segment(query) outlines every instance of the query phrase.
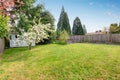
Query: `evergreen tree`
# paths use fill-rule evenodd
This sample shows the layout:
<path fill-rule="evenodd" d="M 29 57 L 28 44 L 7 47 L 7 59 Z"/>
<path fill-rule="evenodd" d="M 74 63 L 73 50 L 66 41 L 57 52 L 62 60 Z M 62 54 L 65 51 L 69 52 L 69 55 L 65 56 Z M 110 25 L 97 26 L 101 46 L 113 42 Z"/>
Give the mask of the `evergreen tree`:
<path fill-rule="evenodd" d="M 67 13 L 65 11 L 63 6 L 62 8 L 59 20 L 57 26 L 57 38 L 59 38 L 60 34 L 63 30 L 66 30 L 69 35 L 71 35 L 71 30 L 69 22 L 69 19 Z"/>
<path fill-rule="evenodd" d="M 84 30 L 83 30 L 81 22 L 79 18 L 77 16 L 75 20 L 74 20 L 72 32 L 73 35 L 84 35 Z"/>

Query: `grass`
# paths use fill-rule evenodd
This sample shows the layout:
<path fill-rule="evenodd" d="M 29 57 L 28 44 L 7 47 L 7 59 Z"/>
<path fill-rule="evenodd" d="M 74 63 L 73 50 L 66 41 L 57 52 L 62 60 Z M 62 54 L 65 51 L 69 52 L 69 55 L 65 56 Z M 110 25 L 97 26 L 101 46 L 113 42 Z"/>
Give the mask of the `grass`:
<path fill-rule="evenodd" d="M 6 51 L 0 58 L 0 80 L 120 80 L 120 46 L 114 45 L 94 44 L 74 44 L 64 45 L 50 44 L 48 45 L 36 46 L 30 51 L 26 48 L 13 48 L 6 50 Z"/>

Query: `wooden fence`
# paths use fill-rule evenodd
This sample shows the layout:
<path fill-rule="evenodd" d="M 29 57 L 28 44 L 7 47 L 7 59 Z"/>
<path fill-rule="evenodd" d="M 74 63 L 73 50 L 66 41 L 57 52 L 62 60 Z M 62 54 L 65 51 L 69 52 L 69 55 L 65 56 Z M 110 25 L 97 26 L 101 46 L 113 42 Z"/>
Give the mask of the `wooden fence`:
<path fill-rule="evenodd" d="M 85 35 L 81 36 L 83 35 L 75 36 L 70 36 L 69 40 L 68 38 L 68 43 L 76 43 L 83 42 L 87 42 L 98 43 L 96 42 L 100 43 L 98 42 L 103 43 L 120 43 L 120 34 L 95 34 L 93 35 Z"/>

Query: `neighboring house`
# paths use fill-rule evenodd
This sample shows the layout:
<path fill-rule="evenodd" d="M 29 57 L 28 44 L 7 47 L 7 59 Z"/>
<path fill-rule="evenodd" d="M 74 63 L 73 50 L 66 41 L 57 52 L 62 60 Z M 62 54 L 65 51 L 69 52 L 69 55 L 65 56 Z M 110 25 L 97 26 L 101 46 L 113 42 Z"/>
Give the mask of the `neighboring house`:
<path fill-rule="evenodd" d="M 17 43 L 16 44 L 17 40 L 16 35 L 12 34 L 14 35 L 11 35 L 10 46 L 11 47 L 24 47 L 28 46 L 27 42 L 23 40 L 21 40 Z M 35 42 L 34 43 L 33 41 L 32 46 L 35 46 Z"/>
<path fill-rule="evenodd" d="M 18 41 L 18 40 L 17 37 L 18 39 L 18 35 L 19 33 L 13 28 L 16 28 L 12 25 L 11 25 L 10 38 L 10 47 L 23 47 L 28 46 L 27 42 L 23 40 Z M 35 46 L 36 45 L 34 41 L 32 44 L 32 46 Z M 18 21 L 16 19 L 14 24 L 17 24 Z"/>
<path fill-rule="evenodd" d="M 10 33 L 10 47 L 23 47 L 28 46 L 27 42 L 23 40 L 19 40 L 19 42 L 17 38 L 18 38 L 18 33 L 14 28 Z M 32 46 L 35 46 L 36 45 L 34 41 L 32 44 Z"/>
<path fill-rule="evenodd" d="M 97 31 L 96 32 L 92 32 L 85 34 L 87 35 L 91 35 L 102 34 L 109 34 L 109 32 L 107 30 L 106 32 L 100 31 L 101 32 Z"/>
<path fill-rule="evenodd" d="M 87 35 L 92 35 L 101 34 L 105 34 L 101 32 L 91 32 L 86 34 Z"/>

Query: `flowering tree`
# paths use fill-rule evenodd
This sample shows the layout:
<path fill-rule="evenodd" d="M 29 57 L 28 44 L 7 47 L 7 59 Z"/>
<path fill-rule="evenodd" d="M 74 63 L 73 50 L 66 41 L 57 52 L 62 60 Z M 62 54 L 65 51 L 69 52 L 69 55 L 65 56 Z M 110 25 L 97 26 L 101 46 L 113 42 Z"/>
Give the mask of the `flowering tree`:
<path fill-rule="evenodd" d="M 51 33 L 55 31 L 51 30 L 51 28 L 50 24 L 42 24 L 40 21 L 38 24 L 36 23 L 30 28 L 29 29 L 27 32 L 23 32 L 22 35 L 20 35 L 17 41 L 21 40 L 21 39 L 27 42 L 29 50 L 31 50 L 31 46 L 33 42 L 37 43 L 41 41 L 44 41 L 44 39 L 48 39 L 49 37 L 49 36 L 48 32 L 52 32 Z"/>
<path fill-rule="evenodd" d="M 11 15 L 9 9 L 13 7 L 14 7 L 14 0 L 0 0 L 0 9 L 2 14 L 10 16 Z"/>

